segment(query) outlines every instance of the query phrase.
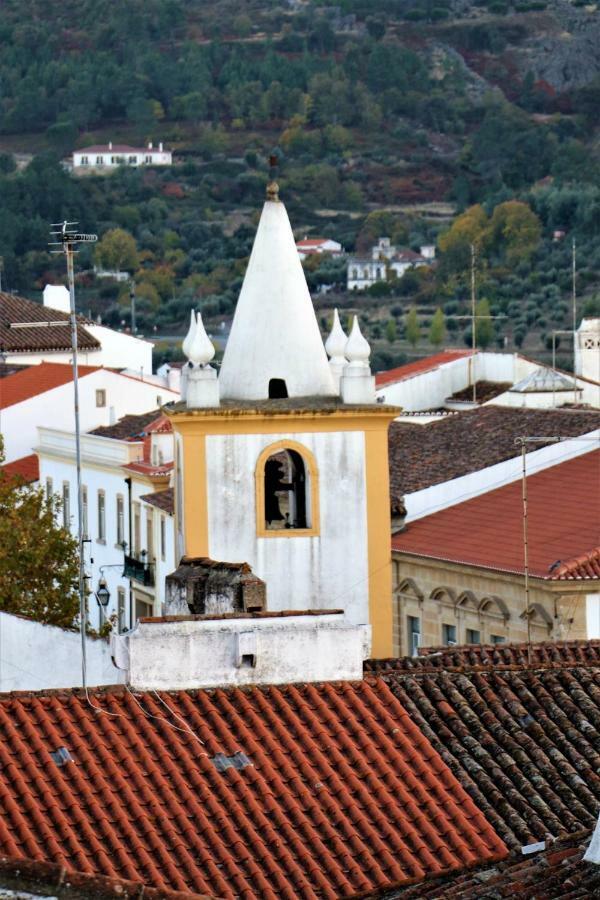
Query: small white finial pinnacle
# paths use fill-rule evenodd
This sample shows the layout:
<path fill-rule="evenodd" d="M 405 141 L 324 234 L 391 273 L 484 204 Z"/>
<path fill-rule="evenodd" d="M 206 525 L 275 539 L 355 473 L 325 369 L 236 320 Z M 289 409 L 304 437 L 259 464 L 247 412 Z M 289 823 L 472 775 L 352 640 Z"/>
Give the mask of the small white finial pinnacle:
<path fill-rule="evenodd" d="M 325 343 L 325 348 L 331 362 L 337 364 L 343 364 L 346 362 L 345 355 L 345 350 L 348 339 L 341 325 L 337 308 L 334 311 L 332 328 L 328 337 Z"/>
<path fill-rule="evenodd" d="M 190 314 L 190 325 L 187 334 L 182 343 L 182 350 L 185 356 L 189 359 L 189 353 L 192 341 L 194 337 L 196 329 L 196 323 L 195 312 L 193 309 Z"/>
<path fill-rule="evenodd" d="M 196 315 L 196 328 L 188 350 L 188 357 L 191 363 L 196 366 L 206 366 L 215 355 L 215 349 L 205 330 L 200 311 Z"/>
<path fill-rule="evenodd" d="M 358 322 L 358 318 L 355 314 L 351 331 L 345 347 L 345 356 L 350 364 L 356 367 L 368 367 L 368 362 L 371 351 L 369 344 L 362 334 Z"/>

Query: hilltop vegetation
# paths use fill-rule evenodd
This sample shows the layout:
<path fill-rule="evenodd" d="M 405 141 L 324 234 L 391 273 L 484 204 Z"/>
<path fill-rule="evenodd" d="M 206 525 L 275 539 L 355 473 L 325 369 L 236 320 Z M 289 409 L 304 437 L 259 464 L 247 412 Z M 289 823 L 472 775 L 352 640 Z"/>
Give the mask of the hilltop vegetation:
<path fill-rule="evenodd" d="M 339 290 L 317 301 L 324 325 L 332 304 L 362 309 L 382 366 L 399 359 L 405 348 L 406 311 L 415 307 L 426 332 L 439 307 L 433 334 L 461 344 L 470 340 L 465 323 L 468 266 L 462 217 L 450 229 L 453 214 L 478 219 L 478 292 L 498 318 L 491 339 L 519 343 L 547 341 L 550 330 L 569 326 L 570 237 L 578 240 L 582 307 L 593 311 L 600 277 L 600 169 L 598 158 L 599 63 L 587 45 L 600 37 L 598 12 L 563 0 L 508 3 L 492 0 L 475 5 L 466 0 L 339 0 L 337 4 L 256 0 L 122 0 L 99 9 L 90 0 L 32 1 L 26 21 L 19 0 L 5 0 L 0 9 L 0 150 L 0 255 L 4 260 L 3 285 L 31 294 L 47 279 L 62 276 L 60 262 L 46 254 L 47 224 L 64 216 L 102 234 L 121 228 L 135 239 L 135 273 L 141 328 L 166 333 L 182 329 L 191 305 L 199 305 L 215 326 L 232 312 L 266 181 L 268 155 L 275 150 L 281 160 L 278 181 L 298 231 L 335 237 L 348 248 L 365 249 L 382 233 L 411 248 L 439 238 L 440 265 L 377 288 L 360 301 Z M 58 162 L 74 148 L 109 139 L 136 143 L 162 140 L 175 150 L 176 164 L 172 169 L 124 169 L 110 176 L 72 177 Z M 90 273 L 80 276 L 80 305 L 114 324 L 127 320 L 128 287 L 98 280 Z M 306 269 L 311 286 L 343 284 L 343 268 L 333 260 L 309 261 Z M 516 219 L 528 222 L 527 239 L 506 239 Z M 16 172 L 13 152 L 36 156 Z M 91 269 L 90 251 L 81 252 L 79 271 Z M 567 233 L 562 241 L 551 240 L 555 229 Z"/>

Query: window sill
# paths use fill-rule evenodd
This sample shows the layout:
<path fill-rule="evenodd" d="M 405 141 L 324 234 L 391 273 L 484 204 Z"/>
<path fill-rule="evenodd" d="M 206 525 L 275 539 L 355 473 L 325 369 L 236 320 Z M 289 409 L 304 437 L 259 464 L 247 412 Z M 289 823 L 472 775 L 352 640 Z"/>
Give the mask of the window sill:
<path fill-rule="evenodd" d="M 259 528 L 257 531 L 257 537 L 262 538 L 293 538 L 312 537 L 319 536 L 319 532 L 317 528 L 295 529 L 269 529 Z"/>

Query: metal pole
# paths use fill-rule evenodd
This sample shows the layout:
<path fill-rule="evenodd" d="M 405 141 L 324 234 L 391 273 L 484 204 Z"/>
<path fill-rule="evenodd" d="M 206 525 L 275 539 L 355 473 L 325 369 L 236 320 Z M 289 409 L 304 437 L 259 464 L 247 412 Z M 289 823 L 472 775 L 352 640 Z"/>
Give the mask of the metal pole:
<path fill-rule="evenodd" d="M 475 371 L 476 359 L 476 303 L 475 276 L 475 244 L 470 244 L 471 254 L 471 298 L 472 320 L 472 367 L 473 389 L 473 402 L 476 402 L 476 375 Z"/>
<path fill-rule="evenodd" d="M 136 317 L 135 302 L 136 298 L 135 293 L 135 282 L 131 281 L 130 284 L 130 293 L 131 315 L 131 329 L 132 335 L 136 335 L 137 330 L 136 325 Z"/>
<path fill-rule="evenodd" d="M 576 304 L 576 240 L 573 236 L 572 247 L 572 304 L 573 326 L 573 341 L 574 363 L 574 371 L 575 369 L 576 334 L 577 321 Z"/>
<path fill-rule="evenodd" d="M 556 333 L 554 330 L 552 333 L 552 382 L 553 386 L 552 395 L 552 408 L 555 409 L 555 383 L 556 361 Z"/>
<path fill-rule="evenodd" d="M 73 258 L 74 252 L 71 244 L 65 243 L 70 302 L 70 314 L 74 395 L 76 470 L 78 519 L 79 571 L 78 585 L 79 589 L 80 619 L 80 625 L 82 660 L 82 676 L 83 686 L 86 687 L 86 642 L 87 608 L 85 590 L 84 555 L 83 512 L 81 468 L 80 411 L 79 405 L 77 325 L 75 303 L 74 267 Z"/>
<path fill-rule="evenodd" d="M 529 576 L 528 551 L 528 505 L 527 482 L 526 457 L 526 445 L 524 441 L 522 444 L 522 491 L 523 513 L 523 542 L 524 564 L 524 578 L 525 594 L 527 629 L 527 647 L 528 665 L 531 665 L 531 632 L 530 609 Z"/>

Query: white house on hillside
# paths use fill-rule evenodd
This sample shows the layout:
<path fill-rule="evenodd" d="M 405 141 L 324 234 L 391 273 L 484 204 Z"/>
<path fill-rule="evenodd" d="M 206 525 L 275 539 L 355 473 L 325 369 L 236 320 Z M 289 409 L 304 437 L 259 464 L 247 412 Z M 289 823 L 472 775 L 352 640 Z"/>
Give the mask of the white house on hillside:
<path fill-rule="evenodd" d="M 114 168 L 123 165 L 132 166 L 155 165 L 168 166 L 172 165 L 172 152 L 164 149 L 162 141 L 155 149 L 152 142 L 143 148 L 109 142 L 105 145 L 92 145 L 73 152 L 73 168 L 81 170 Z"/>
<path fill-rule="evenodd" d="M 378 282 L 402 277 L 408 269 L 430 265 L 435 258 L 435 245 L 422 245 L 419 253 L 409 249 L 398 248 L 391 244 L 389 237 L 380 237 L 377 244 L 372 248 L 369 256 L 353 256 L 348 258 L 347 275 L 347 290 L 363 290 Z"/>
<path fill-rule="evenodd" d="M 344 252 L 342 245 L 338 242 L 329 238 L 319 237 L 310 238 L 306 237 L 296 242 L 299 256 L 302 261 L 307 257 L 313 255 L 329 254 L 333 256 L 341 256 Z"/>

